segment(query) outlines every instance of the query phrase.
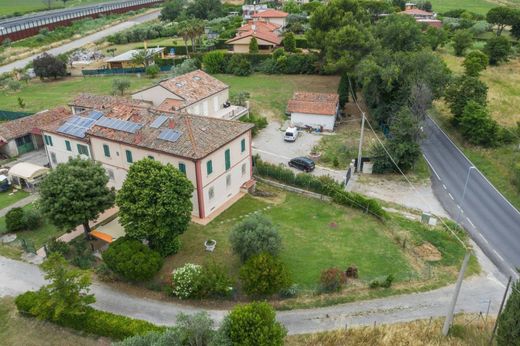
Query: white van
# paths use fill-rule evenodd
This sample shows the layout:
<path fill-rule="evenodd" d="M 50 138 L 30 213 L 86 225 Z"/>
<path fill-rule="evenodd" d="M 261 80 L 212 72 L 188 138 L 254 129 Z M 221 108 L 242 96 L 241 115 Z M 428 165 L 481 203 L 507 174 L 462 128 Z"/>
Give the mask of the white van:
<path fill-rule="evenodd" d="M 284 136 L 284 140 L 289 142 L 293 142 L 297 139 L 298 135 L 298 129 L 295 127 L 288 127 L 285 132 Z"/>

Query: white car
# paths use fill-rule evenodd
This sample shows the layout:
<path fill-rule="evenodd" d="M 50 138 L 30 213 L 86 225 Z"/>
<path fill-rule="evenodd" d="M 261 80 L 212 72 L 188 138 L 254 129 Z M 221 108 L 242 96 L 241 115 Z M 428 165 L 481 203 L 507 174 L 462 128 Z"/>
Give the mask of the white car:
<path fill-rule="evenodd" d="M 295 127 L 288 127 L 285 132 L 284 136 L 284 140 L 288 142 L 295 142 L 298 136 L 298 129 Z"/>

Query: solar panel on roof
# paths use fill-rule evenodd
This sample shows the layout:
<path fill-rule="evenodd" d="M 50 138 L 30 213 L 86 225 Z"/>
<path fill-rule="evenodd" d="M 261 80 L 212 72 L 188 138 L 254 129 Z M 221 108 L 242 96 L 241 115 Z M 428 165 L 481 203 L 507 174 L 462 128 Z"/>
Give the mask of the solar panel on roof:
<path fill-rule="evenodd" d="M 92 119 L 97 120 L 103 116 L 103 113 L 99 111 L 95 111 L 95 110 L 89 113 L 88 117 Z"/>
<path fill-rule="evenodd" d="M 154 119 L 155 120 L 151 123 L 150 127 L 155 128 L 159 128 L 168 118 L 168 117 L 164 115 L 161 115 Z"/>
<path fill-rule="evenodd" d="M 142 126 L 142 125 L 134 122 L 117 119 L 109 118 L 103 116 L 98 121 L 97 119 L 96 125 L 112 129 L 130 133 L 136 133 Z"/>
<path fill-rule="evenodd" d="M 67 121 L 63 124 L 57 129 L 58 132 L 70 135 L 75 137 L 84 138 L 87 130 L 90 129 L 95 122 L 95 119 L 87 118 L 80 116 L 73 116 Z"/>
<path fill-rule="evenodd" d="M 162 130 L 158 137 L 160 139 L 172 142 L 176 142 L 181 135 L 181 134 L 179 131 L 170 129 L 166 129 Z"/>

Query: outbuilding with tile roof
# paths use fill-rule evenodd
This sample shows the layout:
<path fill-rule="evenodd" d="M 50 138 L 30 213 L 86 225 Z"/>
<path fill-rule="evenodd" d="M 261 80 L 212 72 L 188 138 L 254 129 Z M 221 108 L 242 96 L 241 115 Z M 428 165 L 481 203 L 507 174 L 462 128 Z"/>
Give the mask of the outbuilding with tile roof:
<path fill-rule="evenodd" d="M 287 112 L 291 117 L 291 122 L 293 126 L 302 127 L 308 127 L 328 131 L 333 131 L 339 110 L 339 94 L 331 93 L 295 92 L 292 98 L 288 101 Z"/>

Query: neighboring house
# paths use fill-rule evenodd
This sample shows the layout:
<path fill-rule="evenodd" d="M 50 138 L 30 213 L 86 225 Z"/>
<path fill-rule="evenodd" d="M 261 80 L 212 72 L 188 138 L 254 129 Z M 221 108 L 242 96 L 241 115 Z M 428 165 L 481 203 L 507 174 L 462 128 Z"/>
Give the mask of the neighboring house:
<path fill-rule="evenodd" d="M 148 52 L 148 57 L 146 65 L 153 64 L 154 62 L 154 58 L 157 57 L 164 58 L 164 47 L 157 47 L 155 48 L 151 48 L 137 49 L 131 50 L 119 55 L 105 60 L 107 64 L 110 69 L 130 68 L 137 67 L 143 67 L 142 65 L 138 65 L 133 62 L 134 56 L 138 54 L 146 49 Z"/>
<path fill-rule="evenodd" d="M 103 95 L 97 95 L 86 93 L 82 93 L 76 96 L 72 102 L 68 104 L 71 108 L 73 114 L 81 113 L 87 110 L 96 110 L 111 109 L 115 106 L 124 104 L 135 107 L 143 106 L 144 107 L 149 107 L 142 102 L 122 97 Z"/>
<path fill-rule="evenodd" d="M 339 94 L 330 93 L 294 92 L 292 99 L 288 100 L 287 112 L 291 117 L 291 125 L 299 127 L 308 127 L 328 131 L 333 131 L 339 108 Z"/>
<path fill-rule="evenodd" d="M 161 81 L 155 85 L 132 94 L 132 100 L 147 102 L 155 106 L 157 110 L 169 112 L 174 111 L 182 111 L 189 114 L 205 116 L 224 119 L 235 119 L 248 113 L 247 109 L 243 107 L 235 106 L 229 104 L 229 86 L 199 69 L 183 75 Z"/>
<path fill-rule="evenodd" d="M 277 25 L 281 27 L 282 29 L 286 27 L 286 19 L 288 15 L 288 13 L 281 11 L 273 9 L 267 9 L 267 10 L 253 14 L 252 17 L 253 19 L 257 19 L 261 21 Z"/>
<path fill-rule="evenodd" d="M 249 4 L 245 4 L 247 5 L 242 5 L 242 14 L 244 19 L 247 20 L 251 19 L 253 14 L 260 12 L 266 11 L 269 7 L 265 4 L 255 5 Z"/>
<path fill-rule="evenodd" d="M 233 52 L 240 53 L 249 53 L 249 46 L 253 36 L 257 41 L 258 47 L 260 52 L 271 52 L 282 43 L 281 32 L 281 26 L 277 24 L 265 22 L 257 20 L 254 20 L 249 22 L 237 29 L 237 33 L 235 37 L 226 41 L 226 44 L 232 46 Z"/>
<path fill-rule="evenodd" d="M 404 14 L 409 15 L 415 18 L 418 23 L 424 23 L 434 27 L 438 28 L 442 27 L 442 22 L 436 18 L 436 13 L 425 11 L 417 8 L 417 5 L 413 3 L 406 3 L 405 10 L 400 12 L 400 14 Z"/>
<path fill-rule="evenodd" d="M 43 148 L 43 139 L 41 131 L 41 127 L 60 119 L 68 117 L 71 113 L 66 107 L 60 107 L 52 110 L 47 110 L 28 116 L 0 124 L 0 153 L 10 157 L 14 157 L 25 153 L 31 151 Z"/>
<path fill-rule="evenodd" d="M 132 163 L 147 157 L 165 163 L 169 163 L 183 172 L 192 183 L 195 189 L 192 199 L 193 207 L 192 215 L 203 220 L 210 216 L 219 209 L 224 208 L 238 196 L 242 188 L 248 188 L 252 182 L 251 124 L 246 123 L 185 114 L 171 113 L 167 115 L 141 109 L 138 114 L 125 121 L 102 118 L 87 132 L 90 139 L 93 157 L 105 167 L 110 178 L 110 185 L 120 189 L 126 177 L 127 172 Z"/>

